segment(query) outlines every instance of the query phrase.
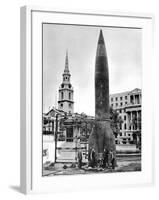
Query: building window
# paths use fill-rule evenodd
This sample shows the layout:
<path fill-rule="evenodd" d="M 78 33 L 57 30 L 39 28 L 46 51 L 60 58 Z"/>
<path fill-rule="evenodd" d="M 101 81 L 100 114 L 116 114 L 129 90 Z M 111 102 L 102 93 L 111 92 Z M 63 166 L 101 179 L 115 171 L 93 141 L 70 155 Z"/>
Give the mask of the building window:
<path fill-rule="evenodd" d="M 64 95 L 62 91 L 61 93 L 61 99 L 65 98 L 64 97 Z"/>
<path fill-rule="evenodd" d="M 113 104 L 111 104 L 111 107 L 113 107 Z"/>
<path fill-rule="evenodd" d="M 118 101 L 118 97 L 116 97 L 116 101 Z"/>
<path fill-rule="evenodd" d="M 120 100 L 122 100 L 122 97 L 120 97 Z"/>
<path fill-rule="evenodd" d="M 116 103 L 116 106 L 118 106 L 118 103 Z"/>
<path fill-rule="evenodd" d="M 125 102 L 125 105 L 127 105 L 127 102 Z"/>
<path fill-rule="evenodd" d="M 70 102 L 69 105 L 70 109 L 72 106 Z"/>
<path fill-rule="evenodd" d="M 127 100 L 127 96 L 125 96 L 125 100 Z"/>
<path fill-rule="evenodd" d="M 123 104 L 121 101 L 120 105 L 122 106 Z"/>
<path fill-rule="evenodd" d="M 127 126 L 126 128 L 126 124 L 124 124 L 124 128 L 126 131 Z"/>
<path fill-rule="evenodd" d="M 64 84 L 61 84 L 61 87 L 64 88 Z"/>
<path fill-rule="evenodd" d="M 130 101 L 133 105 L 134 103 L 134 99 L 133 95 L 131 96 L 130 97 Z"/>
<path fill-rule="evenodd" d="M 113 102 L 113 98 L 111 98 L 112 103 Z"/>
<path fill-rule="evenodd" d="M 63 104 L 61 102 L 61 107 L 63 107 Z"/>

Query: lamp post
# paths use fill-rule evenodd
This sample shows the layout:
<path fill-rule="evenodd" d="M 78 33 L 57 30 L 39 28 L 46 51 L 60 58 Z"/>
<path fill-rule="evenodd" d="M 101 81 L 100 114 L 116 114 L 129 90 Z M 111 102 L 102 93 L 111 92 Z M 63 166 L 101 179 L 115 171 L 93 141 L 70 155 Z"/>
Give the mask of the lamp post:
<path fill-rule="evenodd" d="M 55 162 L 56 164 L 57 156 L 57 141 L 58 127 L 58 114 L 56 114 L 56 124 L 55 137 Z"/>
<path fill-rule="evenodd" d="M 76 131 L 77 127 L 77 118 L 75 118 L 75 130 L 74 131 L 76 132 L 75 137 L 75 163 L 77 163 L 77 159 L 78 153 L 77 155 L 78 150 L 77 143 L 77 129 Z M 74 137 L 74 136 L 73 135 L 73 137 Z"/>

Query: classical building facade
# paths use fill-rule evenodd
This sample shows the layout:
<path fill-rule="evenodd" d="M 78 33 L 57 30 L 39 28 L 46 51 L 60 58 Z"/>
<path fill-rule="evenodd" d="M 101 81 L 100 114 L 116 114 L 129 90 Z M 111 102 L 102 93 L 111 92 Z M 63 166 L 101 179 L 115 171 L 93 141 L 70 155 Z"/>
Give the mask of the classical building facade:
<path fill-rule="evenodd" d="M 71 75 L 69 69 L 68 53 L 66 53 L 65 64 L 64 72 L 63 75 L 63 79 L 62 83 L 59 88 L 58 109 L 68 113 L 72 113 L 74 112 L 74 108 L 73 93 L 74 93 L 73 88 L 70 82 Z"/>
<path fill-rule="evenodd" d="M 85 160 L 87 157 L 88 145 L 86 136 L 89 136 L 91 129 L 88 124 L 88 121 L 94 121 L 94 117 L 90 116 L 86 116 L 85 114 L 71 113 L 70 114 L 65 112 L 61 110 L 59 110 L 54 107 L 47 113 L 43 114 L 43 163 L 46 163 L 48 161 L 55 162 L 62 162 L 67 161 L 72 162 L 77 161 L 77 154 L 78 148 L 83 149 L 83 153 Z M 57 152 L 55 155 L 55 147 Z M 56 143 L 57 145 L 54 144 Z"/>
<path fill-rule="evenodd" d="M 142 99 L 141 89 L 135 88 L 137 89 L 135 89 L 131 91 L 120 93 L 110 95 L 110 106 L 119 113 L 119 116 L 121 116 L 123 123 L 121 124 L 120 131 L 117 138 L 117 143 L 122 144 L 127 144 L 131 143 L 135 141 L 139 143 L 141 142 L 141 113 L 142 109 L 141 105 Z"/>

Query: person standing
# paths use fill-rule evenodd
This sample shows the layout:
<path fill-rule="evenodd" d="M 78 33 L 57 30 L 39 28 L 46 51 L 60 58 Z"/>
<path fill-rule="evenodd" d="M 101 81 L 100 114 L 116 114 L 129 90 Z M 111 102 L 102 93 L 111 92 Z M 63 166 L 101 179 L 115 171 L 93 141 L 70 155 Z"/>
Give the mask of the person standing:
<path fill-rule="evenodd" d="M 104 149 L 103 156 L 103 168 L 109 167 L 108 166 L 108 154 L 109 154 L 108 150 Z"/>
<path fill-rule="evenodd" d="M 111 150 L 109 151 L 108 149 L 108 168 L 112 167 L 111 166 L 111 162 L 112 156 Z"/>
<path fill-rule="evenodd" d="M 92 163 L 91 158 L 91 152 L 92 150 L 93 149 L 89 148 L 88 153 L 88 165 L 90 168 L 92 164 L 91 161 Z"/>
<path fill-rule="evenodd" d="M 111 157 L 111 164 L 113 171 L 115 168 L 115 158 L 114 153 L 111 149 L 110 153 Z"/>
<path fill-rule="evenodd" d="M 81 148 L 78 152 L 78 166 L 81 170 L 82 164 L 82 153 Z"/>
<path fill-rule="evenodd" d="M 91 167 L 95 167 L 96 163 L 95 155 L 95 151 L 93 147 L 92 149 L 91 154 L 90 158 L 91 156 Z"/>

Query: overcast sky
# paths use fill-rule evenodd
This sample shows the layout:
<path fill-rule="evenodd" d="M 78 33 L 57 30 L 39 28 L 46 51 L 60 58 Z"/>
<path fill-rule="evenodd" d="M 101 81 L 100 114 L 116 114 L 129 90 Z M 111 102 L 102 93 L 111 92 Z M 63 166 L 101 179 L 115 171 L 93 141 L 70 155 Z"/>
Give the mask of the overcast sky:
<path fill-rule="evenodd" d="M 142 34 L 140 29 L 117 28 L 113 27 L 100 27 L 84 26 L 66 25 L 44 24 L 43 27 L 43 106 L 44 112 L 48 111 L 49 107 L 57 106 L 58 96 L 58 89 L 62 81 L 62 74 L 64 70 L 66 50 L 68 51 L 69 63 L 69 67 L 71 75 L 71 82 L 74 89 L 74 112 L 84 112 L 89 115 L 94 115 L 95 110 L 94 91 L 94 82 L 95 60 L 98 38 L 100 29 L 102 29 L 104 37 L 108 57 L 109 69 L 110 94 L 132 90 L 135 88 L 141 88 L 142 62 L 141 52 Z"/>

